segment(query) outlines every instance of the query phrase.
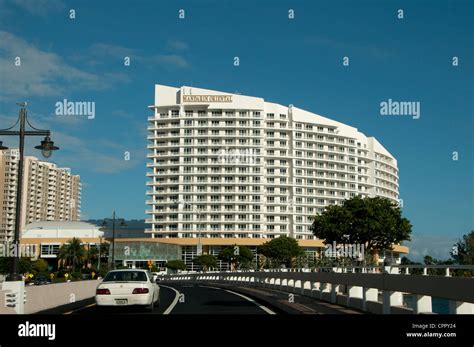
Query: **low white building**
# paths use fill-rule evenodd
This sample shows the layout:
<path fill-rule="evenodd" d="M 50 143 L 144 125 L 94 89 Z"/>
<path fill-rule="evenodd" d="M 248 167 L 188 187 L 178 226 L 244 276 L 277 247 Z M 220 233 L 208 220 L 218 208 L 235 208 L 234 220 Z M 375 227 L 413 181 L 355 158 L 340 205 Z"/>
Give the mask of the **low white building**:
<path fill-rule="evenodd" d="M 78 238 L 87 248 L 98 245 L 103 241 L 104 232 L 99 229 L 99 227 L 90 223 L 82 222 L 54 221 L 33 222 L 25 226 L 20 241 L 23 246 L 28 245 L 36 249 L 38 257 L 46 259 L 57 259 L 57 255 L 61 246 L 69 241 L 73 238 Z M 57 266 L 57 262 L 50 261 L 50 265 Z"/>

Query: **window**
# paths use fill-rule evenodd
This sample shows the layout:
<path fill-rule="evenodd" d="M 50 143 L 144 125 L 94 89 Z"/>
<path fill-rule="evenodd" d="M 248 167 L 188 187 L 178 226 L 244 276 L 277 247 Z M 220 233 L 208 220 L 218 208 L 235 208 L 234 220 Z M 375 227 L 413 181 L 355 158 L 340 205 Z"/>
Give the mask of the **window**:
<path fill-rule="evenodd" d="M 41 256 L 44 257 L 56 257 L 57 253 L 58 254 L 60 246 L 60 244 L 41 244 Z"/>
<path fill-rule="evenodd" d="M 146 274 L 144 271 L 112 271 L 107 274 L 103 280 L 103 282 L 144 282 L 148 281 Z"/>

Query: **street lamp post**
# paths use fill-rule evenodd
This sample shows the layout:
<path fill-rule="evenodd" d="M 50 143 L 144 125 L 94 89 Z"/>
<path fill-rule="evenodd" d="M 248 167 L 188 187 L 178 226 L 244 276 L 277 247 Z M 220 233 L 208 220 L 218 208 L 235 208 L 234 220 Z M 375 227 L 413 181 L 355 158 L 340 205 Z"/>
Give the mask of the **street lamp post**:
<path fill-rule="evenodd" d="M 9 136 L 19 136 L 19 149 L 20 155 L 18 165 L 18 175 L 16 201 L 16 211 L 14 237 L 13 243 L 16 251 L 10 274 L 7 274 L 6 281 L 22 281 L 22 277 L 19 271 L 19 261 L 21 256 L 19 246 L 20 233 L 21 213 L 22 195 L 23 173 L 24 151 L 24 142 L 26 136 L 44 136 L 44 140 L 37 146 L 34 148 L 41 150 L 44 157 L 48 158 L 51 156 L 51 152 L 58 149 L 50 139 L 50 130 L 41 130 L 32 126 L 28 119 L 26 107 L 28 103 L 25 102 L 16 104 L 20 106 L 19 116 L 16 122 L 12 127 L 5 129 L 0 129 L 0 135 Z M 0 150 L 5 150 L 9 148 L 4 146 L 0 143 Z M 12 130 L 18 123 L 19 125 L 19 130 Z M 27 123 L 32 130 L 25 130 Z"/>
<path fill-rule="evenodd" d="M 115 269 L 115 232 L 116 222 L 120 221 L 120 225 L 121 227 L 125 227 L 126 225 L 125 220 L 122 218 L 116 218 L 116 214 L 114 209 L 112 219 L 111 218 L 112 223 L 112 248 L 111 265 L 111 269 Z M 108 226 L 108 222 L 104 219 L 102 226 Z"/>
<path fill-rule="evenodd" d="M 100 274 L 101 257 L 102 238 L 103 237 L 99 236 L 99 240 L 98 257 L 98 265 L 97 269 Z"/>

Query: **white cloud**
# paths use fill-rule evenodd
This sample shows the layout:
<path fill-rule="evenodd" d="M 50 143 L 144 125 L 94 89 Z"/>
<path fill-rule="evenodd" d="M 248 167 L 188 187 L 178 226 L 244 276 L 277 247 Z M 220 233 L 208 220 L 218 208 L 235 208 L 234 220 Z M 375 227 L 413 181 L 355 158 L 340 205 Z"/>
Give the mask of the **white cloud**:
<path fill-rule="evenodd" d="M 131 63 L 137 62 L 146 67 L 161 66 L 167 68 L 184 68 L 189 67 L 189 63 L 182 55 L 176 54 L 157 54 L 148 56 L 143 53 L 142 50 L 130 48 L 122 46 L 103 43 L 95 43 L 87 50 L 88 54 L 94 57 L 92 60 L 96 66 L 101 62 L 96 58 L 114 57 L 118 60 L 122 60 L 126 57 L 130 57 Z M 186 44 L 183 42 L 178 43 L 181 47 L 185 47 Z M 75 56 L 74 59 L 82 59 L 83 57 L 79 56 Z"/>
<path fill-rule="evenodd" d="M 8 128 L 14 125 L 18 118 L 18 115 L 8 115 L 0 114 L 0 125 L 1 123 L 0 129 L 3 129 Z"/>
<path fill-rule="evenodd" d="M 147 62 L 153 65 L 154 64 L 164 65 L 169 67 L 173 67 L 184 68 L 189 66 L 188 62 L 182 56 L 175 54 L 169 54 L 167 55 L 156 55 L 149 58 L 145 60 Z"/>
<path fill-rule="evenodd" d="M 86 89 L 100 90 L 108 88 L 119 82 L 128 82 L 128 76 L 120 73 L 107 73 L 99 75 L 83 71 L 69 64 L 56 54 L 39 49 L 20 38 L 8 32 L 0 31 L 0 75 L 2 79 L 0 83 L 0 99 L 6 99 L 21 98 L 37 96 L 43 97 L 48 96 L 58 96 L 72 90 L 82 90 Z M 15 57 L 21 57 L 21 66 L 15 66 Z"/>
<path fill-rule="evenodd" d="M 49 160 L 56 162 L 59 166 L 72 168 L 73 173 L 78 174 L 85 172 L 106 173 L 110 174 L 128 170 L 140 165 L 145 167 L 146 157 L 146 148 L 137 146 L 135 147 L 127 146 L 127 144 L 118 143 L 104 139 L 99 139 L 91 141 L 56 130 L 51 130 L 51 138 L 60 149 L 59 151 L 55 152 Z M 42 160 L 40 152 L 33 147 L 39 143 L 42 138 L 29 137 L 25 146 L 25 154 L 37 157 Z M 18 117 L 11 116 L 0 115 L 0 120 L 1 128 L 7 127 L 13 125 Z M 4 144 L 10 148 L 18 148 L 18 137 L 6 136 L 0 139 Z M 34 117 L 33 125 L 38 128 L 43 129 L 51 129 L 44 118 Z M 130 160 L 124 160 L 124 151 L 130 152 Z"/>
<path fill-rule="evenodd" d="M 340 50 L 346 52 L 355 52 L 367 54 L 374 57 L 379 58 L 384 58 L 391 55 L 393 53 L 392 50 L 386 47 L 382 47 L 379 45 L 371 43 L 357 42 L 338 39 L 325 35 L 313 35 L 309 36 L 303 37 L 303 42 L 308 45 L 313 46 L 319 46 L 328 47 L 334 50 Z"/>
<path fill-rule="evenodd" d="M 38 16 L 45 17 L 51 13 L 57 12 L 62 10 L 66 7 L 62 0 L 6 0 L 3 4 L 13 4 L 28 12 L 33 15 Z"/>
<path fill-rule="evenodd" d="M 140 155 L 146 151 L 142 148 L 130 148 L 126 145 L 104 140 L 89 141 L 73 136 L 61 132 L 55 131 L 53 140 L 62 149 L 55 154 L 61 163 L 74 169 L 78 169 L 91 172 L 111 174 L 128 170 L 140 164 L 144 165 L 146 158 Z M 124 154 L 125 150 L 131 153 L 130 160 L 124 160 Z"/>
<path fill-rule="evenodd" d="M 91 45 L 88 51 L 89 54 L 100 57 L 113 56 L 121 57 L 138 55 L 139 50 L 129 48 L 122 46 L 103 43 L 96 43 Z"/>
<path fill-rule="evenodd" d="M 424 256 L 429 255 L 439 260 L 446 260 L 450 258 L 450 251 L 452 250 L 452 246 L 454 245 L 458 238 L 453 236 L 419 234 L 412 236 L 412 241 L 405 243 L 410 249 L 408 256 L 409 260 L 421 262 Z"/>
<path fill-rule="evenodd" d="M 168 43 L 168 45 L 169 47 L 174 50 L 187 50 L 189 47 L 189 45 L 185 42 L 178 40 L 173 40 Z"/>

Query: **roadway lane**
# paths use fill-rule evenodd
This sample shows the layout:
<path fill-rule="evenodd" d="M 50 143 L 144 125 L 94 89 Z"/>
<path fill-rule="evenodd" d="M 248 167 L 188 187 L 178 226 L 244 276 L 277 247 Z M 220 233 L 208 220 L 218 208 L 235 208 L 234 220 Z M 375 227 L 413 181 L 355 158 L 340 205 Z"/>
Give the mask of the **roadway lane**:
<path fill-rule="evenodd" d="M 173 284 L 172 287 L 180 292 L 179 299 L 170 314 L 261 314 L 273 314 L 274 312 L 265 306 L 258 303 L 246 296 L 226 289 L 209 286 L 207 285 L 187 284 L 177 285 Z"/>
<path fill-rule="evenodd" d="M 149 312 L 142 308 L 136 307 L 124 307 L 98 308 L 93 301 L 89 302 L 83 307 L 67 311 L 61 313 L 68 314 L 79 314 L 83 315 L 98 314 L 134 314 L 138 313 L 142 314 L 232 314 L 274 314 L 272 310 L 248 297 L 230 290 L 204 285 L 182 284 L 175 284 L 167 285 L 160 285 L 160 304 L 153 312 Z"/>
<path fill-rule="evenodd" d="M 175 291 L 168 287 L 160 286 L 160 305 L 151 312 L 142 307 L 97 307 L 93 297 L 88 304 L 83 307 L 77 309 L 69 310 L 63 314 L 82 314 L 80 315 L 100 314 L 163 314 L 172 304 L 176 299 L 176 295 Z"/>

